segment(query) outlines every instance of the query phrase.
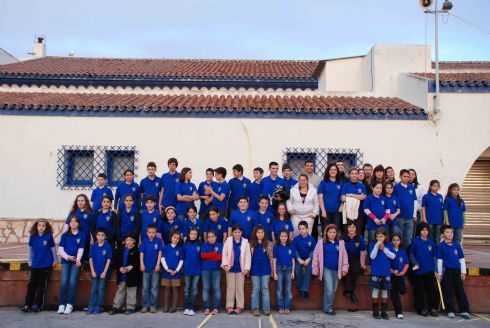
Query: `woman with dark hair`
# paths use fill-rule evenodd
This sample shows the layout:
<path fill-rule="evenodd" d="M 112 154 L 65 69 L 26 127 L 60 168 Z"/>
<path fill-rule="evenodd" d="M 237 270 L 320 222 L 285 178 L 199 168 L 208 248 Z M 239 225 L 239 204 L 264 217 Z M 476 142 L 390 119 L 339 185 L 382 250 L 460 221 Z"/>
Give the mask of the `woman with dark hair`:
<path fill-rule="evenodd" d="M 325 171 L 324 177 L 320 184 L 317 192 L 318 194 L 319 204 L 321 211 L 321 221 L 322 231 L 324 231 L 327 224 L 335 224 L 341 232 L 342 221 L 341 218 L 341 191 L 340 172 L 335 163 L 329 163 Z"/>
<path fill-rule="evenodd" d="M 287 201 L 287 208 L 291 216 L 294 232 L 293 231 L 294 236 L 298 236 L 298 223 L 304 220 L 308 223 L 309 230 L 309 234 L 311 234 L 315 218 L 318 214 L 319 210 L 319 202 L 317 194 L 317 189 L 312 186 L 309 182 L 307 174 L 301 174 L 298 179 L 298 184 L 290 190 L 290 197 Z"/>
<path fill-rule="evenodd" d="M 380 164 L 376 166 L 373 171 L 373 176 L 371 180 L 372 181 L 377 181 L 382 183 L 383 185 L 385 182 L 385 170 L 383 166 L 383 165 Z"/>
<path fill-rule="evenodd" d="M 388 166 L 385 169 L 385 176 L 386 182 L 391 182 L 393 183 L 393 187 L 397 183 L 395 179 L 395 172 L 393 168 L 394 167 Z"/>
<path fill-rule="evenodd" d="M 465 218 L 466 208 L 464 200 L 460 197 L 460 188 L 457 183 L 453 183 L 449 185 L 444 201 L 444 223 L 449 225 L 453 228 L 454 232 L 454 241 L 461 243 L 462 239 L 463 230 L 465 222 Z"/>
<path fill-rule="evenodd" d="M 199 196 L 195 184 L 191 182 L 192 176 L 192 171 L 189 167 L 184 167 L 181 171 L 179 181 L 176 185 L 175 189 L 175 193 L 177 201 L 176 212 L 177 212 L 177 216 L 180 220 L 184 220 L 186 215 L 187 210 L 189 206 L 194 205 L 194 202 L 199 199 Z"/>
<path fill-rule="evenodd" d="M 420 223 L 421 219 L 421 211 L 422 199 L 426 192 L 426 188 L 421 185 L 418 180 L 418 176 L 416 171 L 413 169 L 409 169 L 409 173 L 410 177 L 409 182 L 414 186 L 416 195 L 417 205 L 416 209 L 417 213 L 417 220 L 416 224 Z M 417 226 L 415 225 L 414 229 Z"/>

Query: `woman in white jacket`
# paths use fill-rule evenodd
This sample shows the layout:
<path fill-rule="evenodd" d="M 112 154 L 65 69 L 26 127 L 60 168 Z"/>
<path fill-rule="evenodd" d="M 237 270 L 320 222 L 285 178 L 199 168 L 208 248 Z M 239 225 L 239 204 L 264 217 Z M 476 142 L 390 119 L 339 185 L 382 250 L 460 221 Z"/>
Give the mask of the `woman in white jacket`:
<path fill-rule="evenodd" d="M 290 197 L 287 203 L 287 208 L 291 216 L 291 220 L 294 228 L 293 236 L 297 236 L 299 234 L 298 229 L 298 224 L 303 220 L 307 222 L 309 234 L 311 234 L 315 217 L 319 214 L 319 203 L 316 188 L 309 184 L 308 177 L 306 174 L 301 174 L 298 180 L 298 184 L 293 187 L 290 192 Z"/>

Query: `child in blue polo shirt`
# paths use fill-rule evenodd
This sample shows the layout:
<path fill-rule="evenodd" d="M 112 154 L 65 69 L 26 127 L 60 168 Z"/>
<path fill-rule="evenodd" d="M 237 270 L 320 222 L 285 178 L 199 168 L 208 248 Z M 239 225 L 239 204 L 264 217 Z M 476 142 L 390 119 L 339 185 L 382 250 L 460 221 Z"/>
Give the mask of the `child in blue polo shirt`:
<path fill-rule="evenodd" d="M 366 198 L 366 194 L 367 194 L 365 185 L 360 181 L 358 180 L 359 176 L 359 172 L 363 171 L 353 167 L 349 169 L 349 181 L 342 184 L 341 191 L 342 203 L 349 203 L 348 198 L 355 199 L 359 201 L 359 209 L 352 208 L 350 211 L 346 205 L 345 215 L 347 222 L 353 221 L 357 224 L 361 234 L 364 234 L 364 230 L 365 224 L 363 215 L 359 215 L 359 212 L 364 213 L 362 209 L 362 203 Z M 356 212 L 358 216 L 356 220 L 352 219 L 356 216 Z"/>
<path fill-rule="evenodd" d="M 312 236 L 308 234 L 308 223 L 305 221 L 300 221 L 298 225 L 299 235 L 294 238 L 292 244 L 295 250 L 295 256 L 296 262 L 295 266 L 296 270 L 295 271 L 297 279 L 299 292 L 303 299 L 305 300 L 309 298 L 309 290 L 312 267 L 312 262 L 313 252 L 317 243 Z"/>
<path fill-rule="evenodd" d="M 397 219 L 399 228 L 404 242 L 404 248 L 411 244 L 415 221 L 417 220 L 417 200 L 416 191 L 413 185 L 409 182 L 410 174 L 408 170 L 402 169 L 400 172 L 400 182 L 394 186 L 394 195 L 398 197 L 400 205 L 400 213 Z"/>
<path fill-rule="evenodd" d="M 233 178 L 228 181 L 230 188 L 229 209 L 230 213 L 233 211 L 238 210 L 238 205 L 239 200 L 243 197 L 248 197 L 248 188 L 251 181 L 243 175 L 243 166 L 239 164 L 235 164 L 232 169 L 233 173 Z"/>
<path fill-rule="evenodd" d="M 198 213 L 195 205 L 190 205 L 187 210 L 183 228 L 182 227 L 182 232 L 184 237 L 184 241 L 187 240 L 189 231 L 190 229 L 195 228 L 198 232 L 199 239 L 201 236 L 202 224 L 200 219 L 197 216 Z"/>
<path fill-rule="evenodd" d="M 92 192 L 90 200 L 92 204 L 92 207 L 94 212 L 99 210 L 102 206 L 102 197 L 106 195 L 112 197 L 110 198 L 114 198 L 113 194 L 112 189 L 107 186 L 107 175 L 104 173 L 99 173 L 97 176 L 97 186 Z"/>
<path fill-rule="evenodd" d="M 178 182 L 175 187 L 175 192 L 177 201 L 176 210 L 178 219 L 184 220 L 186 213 L 189 206 L 194 206 L 194 202 L 199 199 L 199 196 L 195 184 L 191 182 L 192 176 L 192 171 L 189 167 L 184 167 L 181 172 Z"/>
<path fill-rule="evenodd" d="M 438 313 L 437 309 L 438 305 L 438 300 L 436 296 L 435 283 L 435 277 L 434 273 L 436 269 L 435 265 L 436 245 L 434 241 L 429 238 L 429 225 L 425 222 L 421 222 L 417 227 L 417 236 L 412 242 L 409 249 L 409 257 L 413 272 L 414 303 L 417 313 L 423 316 L 428 316 L 429 314 L 432 316 L 437 317 Z M 428 310 L 425 306 L 425 300 L 427 300 Z"/>
<path fill-rule="evenodd" d="M 177 230 L 173 230 L 170 232 L 169 243 L 164 246 L 161 261 L 163 267 L 162 278 L 162 286 L 164 286 L 163 308 L 163 312 L 169 312 L 173 313 L 177 311 L 177 306 L 180 289 L 180 281 L 181 275 L 180 271 L 183 265 L 184 253 L 181 244 L 182 237 L 180 232 Z M 170 291 L 172 290 L 172 305 L 170 308 L 169 306 Z"/>
<path fill-rule="evenodd" d="M 279 235 L 282 230 L 285 230 L 289 232 L 289 236 L 288 240 L 292 240 L 293 236 L 293 225 L 289 217 L 289 213 L 287 212 L 286 203 L 279 203 L 277 209 L 277 213 L 271 224 L 272 240 L 276 244 L 279 240 Z"/>
<path fill-rule="evenodd" d="M 462 242 L 463 232 L 465 221 L 466 208 L 464 200 L 460 197 L 460 188 L 457 183 L 453 183 L 449 185 L 444 201 L 444 223 L 449 225 L 453 228 L 454 236 L 454 241 L 461 243 Z"/>
<path fill-rule="evenodd" d="M 282 169 L 281 167 L 284 182 L 287 188 L 290 189 L 295 186 L 298 182 L 297 180 L 292 177 L 291 167 L 287 164 L 283 164 Z"/>
<path fill-rule="evenodd" d="M 143 211 L 141 215 L 141 230 L 140 228 L 141 234 L 140 241 L 147 238 L 146 232 L 148 227 L 151 225 L 155 225 L 157 228 L 157 237 L 162 238 L 162 229 L 163 219 L 160 213 L 156 208 L 156 198 L 150 195 L 146 199 L 145 206 L 146 204 L 146 210 Z"/>
<path fill-rule="evenodd" d="M 292 306 L 292 281 L 295 276 L 295 252 L 293 246 L 289 243 L 291 233 L 288 231 L 283 229 L 278 234 L 279 243 L 274 246 L 273 253 L 273 277 L 277 282 L 276 289 L 278 308 L 280 314 L 289 314 Z"/>
<path fill-rule="evenodd" d="M 213 231 L 217 237 L 217 242 L 221 244 L 226 240 L 228 233 L 228 225 L 225 219 L 220 216 L 220 212 L 217 207 L 211 206 L 208 212 L 208 218 L 204 222 L 203 226 L 203 230 L 204 240 L 208 242 L 207 235 L 209 232 Z"/>
<path fill-rule="evenodd" d="M 42 310 L 44 303 L 45 292 L 48 284 L 52 268 L 56 267 L 57 263 L 56 250 L 55 244 L 52 233 L 52 228 L 48 221 L 44 219 L 35 220 L 35 222 L 31 228 L 28 246 L 28 264 L 30 268 L 30 278 L 24 305 L 21 311 L 28 312 L 38 312 Z"/>
<path fill-rule="evenodd" d="M 393 233 L 400 233 L 400 231 L 397 218 L 400 213 L 400 202 L 397 196 L 394 195 L 394 186 L 392 182 L 386 182 L 384 186 L 384 192 L 383 192 L 385 199 L 385 204 L 386 208 L 390 210 L 390 214 L 389 219 L 387 222 L 388 233 L 390 237 Z"/>
<path fill-rule="evenodd" d="M 266 237 L 269 241 L 272 241 L 271 228 L 273 221 L 274 217 L 272 213 L 268 211 L 269 200 L 268 197 L 262 196 L 261 195 L 259 205 L 259 210 L 255 211 L 253 216 L 254 228 L 260 225 L 265 229 Z"/>
<path fill-rule="evenodd" d="M 72 313 L 75 302 L 77 289 L 78 276 L 81 266 L 81 262 L 84 251 L 85 240 L 87 238 L 83 232 L 79 230 L 80 224 L 80 219 L 76 216 L 72 216 L 69 221 L 69 226 L 68 231 L 63 234 L 60 241 L 58 251 L 62 261 L 61 283 L 59 301 L 58 314 L 68 314 Z"/>
<path fill-rule="evenodd" d="M 323 232 L 327 224 L 336 224 L 340 231 L 342 226 L 341 207 L 341 190 L 342 184 L 340 180 L 340 172 L 335 163 L 329 163 L 325 171 L 323 180 L 320 183 L 317 191 L 319 199 L 319 203 L 321 211 L 321 222 L 322 230 Z"/>
<path fill-rule="evenodd" d="M 119 183 L 116 190 L 114 201 L 114 206 L 116 213 L 119 208 L 123 209 L 124 205 L 124 199 L 125 195 L 129 194 L 133 195 L 134 201 L 133 207 L 138 211 L 140 207 L 140 201 L 141 191 L 139 186 L 134 180 L 134 171 L 130 169 L 126 169 L 123 174 L 124 178 L 124 182 Z"/>
<path fill-rule="evenodd" d="M 114 238 L 117 242 L 117 246 L 122 246 L 123 242 L 130 233 L 134 234 L 139 235 L 141 228 L 141 214 L 133 207 L 134 201 L 133 196 L 128 194 L 124 198 L 124 208 L 121 208 L 117 214 L 115 226 Z"/>
<path fill-rule="evenodd" d="M 112 200 L 109 195 L 102 198 L 102 207 L 99 211 L 94 214 L 91 225 L 91 229 L 92 237 L 95 242 L 96 238 L 96 231 L 101 228 L 105 229 L 106 235 L 107 240 L 112 247 L 116 230 L 115 226 L 117 222 L 117 214 L 111 210 L 112 204 Z M 122 212 L 123 208 L 122 206 L 121 210 Z"/>
<path fill-rule="evenodd" d="M 387 226 L 387 222 L 390 216 L 390 209 L 386 205 L 386 200 L 382 194 L 382 189 L 383 187 L 382 182 L 377 181 L 373 181 L 372 185 L 372 194 L 369 195 L 364 202 L 363 206 L 364 208 L 364 212 L 367 217 L 367 222 L 366 227 L 368 231 L 368 242 L 370 243 L 374 241 L 375 237 L 375 232 L 379 227 L 383 227 L 386 231 Z"/>
<path fill-rule="evenodd" d="M 206 180 L 200 183 L 198 189 L 198 193 L 200 200 L 199 212 L 199 216 L 200 220 L 204 222 L 206 218 L 209 207 L 213 199 L 210 193 L 204 189 L 206 186 L 214 189 L 218 184 L 213 180 L 214 176 L 214 169 L 208 168 L 206 171 Z"/>
<path fill-rule="evenodd" d="M 442 283 L 442 291 L 448 317 L 453 319 L 455 316 L 455 312 L 453 300 L 453 295 L 455 294 L 460 311 L 459 316 L 460 316 L 466 319 L 471 319 L 469 312 L 469 306 L 463 284 L 466 276 L 466 265 L 463 250 L 460 243 L 453 240 L 453 228 L 444 224 L 441 228 L 441 232 L 443 236 L 443 241 L 439 244 L 437 252 L 437 262 L 438 270 L 437 279 Z"/>
<path fill-rule="evenodd" d="M 141 204 L 141 209 L 142 211 L 146 210 L 146 200 L 148 196 L 152 196 L 156 199 L 159 199 L 161 190 L 162 188 L 161 181 L 160 177 L 156 176 L 157 167 L 155 162 L 149 162 L 147 165 L 147 170 L 148 176 L 140 181 L 140 188 L 141 196 L 140 194 Z"/>
<path fill-rule="evenodd" d="M 209 315 L 211 307 L 210 296 L 209 296 L 211 288 L 213 289 L 214 298 L 213 301 L 214 304 L 212 314 L 217 315 L 220 308 L 220 297 L 221 293 L 220 284 L 221 272 L 222 250 L 222 244 L 217 241 L 217 233 L 213 230 L 207 231 L 207 241 L 201 246 L 202 272 L 202 303 L 205 315 Z"/>
<path fill-rule="evenodd" d="M 250 245 L 252 259 L 251 260 L 251 269 L 250 274 L 252 282 L 252 294 L 251 307 L 254 316 L 259 316 L 260 295 L 262 295 L 262 307 L 265 315 L 270 316 L 270 300 L 269 287 L 270 277 L 272 270 L 272 246 L 266 237 L 266 231 L 261 225 L 255 227 L 251 238 Z"/>
<path fill-rule="evenodd" d="M 381 227 L 376 230 L 376 242 L 371 242 L 369 245 L 369 250 L 371 261 L 371 276 L 368 284 L 373 289 L 372 292 L 373 316 L 376 320 L 382 318 L 388 321 L 389 317 L 387 313 L 388 291 L 392 288 L 391 277 L 391 265 L 390 260 L 394 259 L 396 255 L 392 246 L 388 241 L 387 236 L 387 231 Z M 378 299 L 381 295 L 381 317 L 379 311 L 379 306 Z"/>
<path fill-rule="evenodd" d="M 225 180 L 227 172 L 225 168 L 221 167 L 217 167 L 214 171 L 217 182 L 215 186 L 205 186 L 205 191 L 212 197 L 212 201 L 211 205 L 217 207 L 222 215 L 225 216 L 227 215 L 227 209 L 229 196 L 230 192 L 230 188 L 229 184 Z"/>
<path fill-rule="evenodd" d="M 147 237 L 142 242 L 140 246 L 140 270 L 143 274 L 142 305 L 141 313 L 145 313 L 149 311 L 152 313 L 156 313 L 157 309 L 160 275 L 160 261 L 162 256 L 163 244 L 162 240 L 156 236 L 157 232 L 157 227 L 151 224 L 147 229 Z"/>
<path fill-rule="evenodd" d="M 172 230 L 178 230 L 183 236 L 182 232 L 183 228 L 185 231 L 185 226 L 184 222 L 180 219 L 176 217 L 176 211 L 174 207 L 168 206 L 165 210 L 165 216 L 162 222 L 162 228 L 161 228 L 163 240 L 166 243 L 170 243 L 171 233 Z"/>
<path fill-rule="evenodd" d="M 163 213 L 166 207 L 170 206 L 175 207 L 177 202 L 176 198 L 175 189 L 176 185 L 179 181 L 180 173 L 176 170 L 178 166 L 178 161 L 174 158 L 170 158 L 167 162 L 169 170 L 170 171 L 162 175 L 161 179 L 161 183 L 162 189 L 160 193 L 159 206 L 159 210 Z"/>
<path fill-rule="evenodd" d="M 87 236 L 85 245 L 84 250 L 84 256 L 82 257 L 82 261 L 88 260 L 88 254 L 90 250 L 90 238 L 91 226 L 93 219 L 93 217 L 96 212 L 92 211 L 92 209 L 88 197 L 84 194 L 80 194 L 76 196 L 71 209 L 67 216 L 64 227 L 64 231 L 68 231 L 69 221 L 72 216 L 77 216 L 80 221 L 80 230 Z"/>
<path fill-rule="evenodd" d="M 391 260 L 391 278 L 392 282 L 391 297 L 395 312 L 398 319 L 404 319 L 403 314 L 401 301 L 399 296 L 406 294 L 407 290 L 405 279 L 406 272 L 408 271 L 409 266 L 408 257 L 405 251 L 402 247 L 402 241 L 400 233 L 395 233 L 391 235 L 391 243 L 392 243 L 395 255 L 395 258 Z"/>
<path fill-rule="evenodd" d="M 101 313 L 101 309 L 103 306 L 105 294 L 105 286 L 108 275 L 110 275 L 109 267 L 112 259 L 112 247 L 105 241 L 106 237 L 105 229 L 101 228 L 96 231 L 96 242 L 91 246 L 89 262 L 92 280 L 92 288 L 91 288 L 87 314 L 96 314 Z"/>
<path fill-rule="evenodd" d="M 438 244 L 440 241 L 441 234 L 440 232 L 440 228 L 443 222 L 443 213 L 444 205 L 443 196 L 437 192 L 440 190 L 440 184 L 438 180 L 431 180 L 428 192 L 424 195 L 422 199 L 421 212 L 421 218 L 423 222 L 427 222 L 429 224 L 430 232 L 430 237 Z"/>
<path fill-rule="evenodd" d="M 253 219 L 254 213 L 248 209 L 248 198 L 244 196 L 239 198 L 238 205 L 238 209 L 231 212 L 231 216 L 227 226 L 229 226 L 228 231 L 228 235 L 231 236 L 231 227 L 237 224 L 242 228 L 243 232 L 243 237 L 247 240 L 251 238 L 254 224 L 254 220 Z"/>
<path fill-rule="evenodd" d="M 197 305 L 198 286 L 202 271 L 201 250 L 201 244 L 199 240 L 199 230 L 195 227 L 190 227 L 188 231 L 188 237 L 183 247 L 184 257 L 184 275 L 185 283 L 184 294 L 185 296 L 184 315 L 194 316 Z"/>
<path fill-rule="evenodd" d="M 261 180 L 264 172 L 262 168 L 260 167 L 256 167 L 253 171 L 253 175 L 254 181 L 251 182 L 248 187 L 249 207 L 250 210 L 255 212 L 259 210 L 259 203 L 261 195 Z"/>
<path fill-rule="evenodd" d="M 269 206 L 268 210 L 271 212 L 275 212 L 275 211 L 272 205 L 272 199 L 273 201 L 275 190 L 282 186 L 288 190 L 286 184 L 282 178 L 278 176 L 279 167 L 278 163 L 273 161 L 269 163 L 269 167 L 270 175 L 262 179 L 260 183 L 261 185 L 261 195 L 269 197 Z"/>

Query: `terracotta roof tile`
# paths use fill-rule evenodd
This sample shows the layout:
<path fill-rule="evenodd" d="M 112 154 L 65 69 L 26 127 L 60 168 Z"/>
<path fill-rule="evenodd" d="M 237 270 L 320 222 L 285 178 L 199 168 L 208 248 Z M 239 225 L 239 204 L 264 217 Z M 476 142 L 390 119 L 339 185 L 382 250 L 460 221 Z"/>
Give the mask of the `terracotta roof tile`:
<path fill-rule="evenodd" d="M 490 70 L 490 61 L 441 61 L 443 62 L 439 62 L 439 68 L 445 70 L 450 70 L 479 69 Z M 436 63 L 432 62 L 432 68 L 435 68 L 435 64 Z"/>
<path fill-rule="evenodd" d="M 440 73 L 440 79 L 441 83 L 460 82 L 468 83 L 469 82 L 475 83 L 482 82 L 490 82 L 490 73 L 480 73 L 474 72 L 476 73 Z M 414 75 L 427 78 L 433 80 L 435 79 L 435 73 L 411 73 Z"/>

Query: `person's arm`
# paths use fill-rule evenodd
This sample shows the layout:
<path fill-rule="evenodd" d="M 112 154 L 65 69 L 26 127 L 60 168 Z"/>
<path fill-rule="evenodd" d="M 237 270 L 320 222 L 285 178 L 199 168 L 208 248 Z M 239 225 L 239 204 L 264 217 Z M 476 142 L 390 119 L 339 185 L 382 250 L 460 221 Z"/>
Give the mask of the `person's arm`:
<path fill-rule="evenodd" d="M 319 208 L 320 206 L 321 214 L 322 218 L 326 219 L 327 218 L 327 214 L 326 209 L 324 203 L 324 195 L 322 194 L 318 194 Z"/>
<path fill-rule="evenodd" d="M 415 245 L 414 246 L 412 242 L 412 246 L 411 244 L 410 249 L 409 256 L 410 262 L 413 266 L 413 270 L 417 270 L 419 268 L 419 264 L 414 253 L 414 249 Z"/>
<path fill-rule="evenodd" d="M 51 250 L 53 258 L 53 266 L 54 266 L 58 263 L 57 259 L 56 246 L 52 246 L 54 247 L 51 247 Z"/>
<path fill-rule="evenodd" d="M 101 275 L 102 280 L 103 279 L 107 277 L 106 276 L 108 272 L 110 266 L 111 260 L 112 259 L 107 259 L 105 267 Z"/>
<path fill-rule="evenodd" d="M 389 247 L 384 247 L 384 250 L 383 251 L 386 256 L 390 259 L 394 259 L 396 255 L 396 254 L 392 252 L 387 248 Z"/>
<path fill-rule="evenodd" d="M 422 206 L 421 209 L 421 219 L 422 221 L 427 223 L 426 211 L 426 207 Z"/>
<path fill-rule="evenodd" d="M 400 272 L 399 273 L 400 276 L 404 276 L 408 270 L 409 266 L 408 262 L 407 264 L 404 265 L 402 271 Z"/>
<path fill-rule="evenodd" d="M 140 270 L 141 272 L 145 272 L 146 270 L 146 268 L 144 264 L 144 252 L 141 252 L 140 255 Z"/>
<path fill-rule="evenodd" d="M 180 260 L 176 269 L 175 268 L 175 272 L 179 272 L 181 269 L 183 265 L 184 261 L 182 260 Z"/>
<path fill-rule="evenodd" d="M 64 259 L 68 261 L 69 260 L 68 257 L 69 257 L 67 253 L 64 251 L 64 247 L 63 246 L 59 246 L 58 249 L 59 256 Z"/>
<path fill-rule="evenodd" d="M 84 248 L 78 248 L 76 259 L 77 262 L 80 262 L 83 256 L 84 250 Z"/>
<path fill-rule="evenodd" d="M 314 198 L 313 199 L 313 205 L 314 207 L 312 212 L 313 212 L 314 217 L 318 216 L 319 212 L 319 199 L 317 195 L 315 194 Z"/>
<path fill-rule="evenodd" d="M 443 260 L 441 259 L 437 259 L 437 271 L 436 273 L 438 277 L 442 276 L 443 268 Z"/>
<path fill-rule="evenodd" d="M 445 223 L 446 225 L 450 223 L 448 223 L 449 221 L 448 216 L 448 212 L 449 211 L 445 210 L 443 212 L 444 221 L 444 225 Z"/>
<path fill-rule="evenodd" d="M 28 265 L 31 266 L 32 266 L 32 262 L 34 254 L 34 248 L 31 246 L 29 246 L 28 249 Z"/>
<path fill-rule="evenodd" d="M 155 269 L 155 272 L 159 272 L 160 270 L 160 261 L 161 261 L 163 257 L 162 255 L 162 251 L 159 251 L 158 255 L 157 262 Z"/>
<path fill-rule="evenodd" d="M 121 188 L 117 187 L 114 200 L 114 209 L 117 213 L 118 209 L 119 202 L 121 195 L 120 196 L 121 191 L 120 193 L 120 189 Z"/>
<path fill-rule="evenodd" d="M 276 269 L 277 263 L 277 259 L 275 258 L 273 258 L 273 276 L 274 280 L 278 280 L 277 272 Z"/>
<path fill-rule="evenodd" d="M 170 269 L 169 271 L 168 265 L 167 265 L 165 257 L 162 257 L 161 259 L 161 263 L 165 271 L 170 272 L 172 271 Z"/>
<path fill-rule="evenodd" d="M 415 221 L 417 219 L 418 203 L 418 202 L 416 198 L 414 201 L 414 210 L 413 217 Z"/>
<path fill-rule="evenodd" d="M 89 265 L 91 273 L 92 278 L 96 278 L 97 276 L 96 272 L 95 271 L 93 263 L 93 259 L 91 258 L 89 258 Z"/>
<path fill-rule="evenodd" d="M 372 250 L 371 249 L 370 257 L 373 261 L 376 257 L 378 252 L 379 246 L 379 244 L 377 243 L 375 243 Z"/>
<path fill-rule="evenodd" d="M 292 268 L 291 279 L 294 279 L 295 277 L 295 261 L 293 257 L 292 262 Z"/>

